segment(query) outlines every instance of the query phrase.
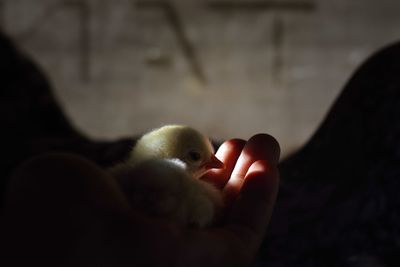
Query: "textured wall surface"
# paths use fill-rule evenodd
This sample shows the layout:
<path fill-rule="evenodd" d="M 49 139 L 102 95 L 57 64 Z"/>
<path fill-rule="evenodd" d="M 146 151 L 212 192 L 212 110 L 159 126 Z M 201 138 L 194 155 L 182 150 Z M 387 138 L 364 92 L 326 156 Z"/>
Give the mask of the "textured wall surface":
<path fill-rule="evenodd" d="M 115 138 L 139 133 L 166 123 L 183 123 L 195 126 L 215 138 L 248 137 L 256 132 L 268 132 L 277 137 L 286 153 L 300 146 L 309 138 L 355 68 L 375 50 L 400 38 L 400 0 L 335 0 L 287 0 L 283 1 L 255 0 L 182 0 L 178 1 L 146 0 L 137 1 L 121 0 L 0 0 L 0 23 L 2 28 L 13 37 L 26 52 L 32 55 L 47 73 L 66 112 L 78 128 L 94 138 Z"/>

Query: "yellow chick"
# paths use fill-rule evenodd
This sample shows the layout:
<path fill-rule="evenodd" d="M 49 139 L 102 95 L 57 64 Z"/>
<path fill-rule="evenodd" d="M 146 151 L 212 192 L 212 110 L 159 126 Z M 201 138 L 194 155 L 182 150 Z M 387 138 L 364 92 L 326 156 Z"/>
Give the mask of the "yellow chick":
<path fill-rule="evenodd" d="M 194 129 L 183 125 L 167 125 L 148 133 L 141 137 L 135 146 L 128 161 L 131 164 L 136 164 L 145 160 L 159 158 L 173 158 L 181 160 L 186 164 L 188 172 L 192 174 L 196 178 L 198 178 L 205 174 L 210 168 L 223 168 L 224 164 L 215 157 L 213 147 L 209 139 Z"/>
<path fill-rule="evenodd" d="M 220 192 L 211 185 L 199 179 L 203 175 L 212 168 L 223 168 L 224 164 L 215 157 L 213 148 L 209 139 L 194 129 L 186 126 L 178 125 L 167 125 L 143 135 L 137 142 L 127 160 L 113 167 L 109 170 L 112 175 L 118 178 L 121 182 L 129 185 L 126 191 L 132 205 L 150 215 L 165 218 L 184 226 L 205 227 L 213 221 L 218 209 L 222 206 L 222 197 Z M 141 173 L 132 177 L 132 173 Z"/>

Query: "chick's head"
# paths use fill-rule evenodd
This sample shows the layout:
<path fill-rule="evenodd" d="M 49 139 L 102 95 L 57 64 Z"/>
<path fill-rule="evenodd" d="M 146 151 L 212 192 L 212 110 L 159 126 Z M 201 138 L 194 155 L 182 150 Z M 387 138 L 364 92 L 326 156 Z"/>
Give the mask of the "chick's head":
<path fill-rule="evenodd" d="M 139 142 L 139 146 L 145 145 L 146 146 L 145 150 L 151 152 L 147 157 L 158 158 L 177 158 L 186 164 L 186 170 L 196 178 L 200 177 L 212 168 L 223 168 L 224 164 L 215 157 L 213 147 L 209 139 L 196 130 L 187 126 L 175 125 L 167 125 L 151 132 L 143 136 Z"/>

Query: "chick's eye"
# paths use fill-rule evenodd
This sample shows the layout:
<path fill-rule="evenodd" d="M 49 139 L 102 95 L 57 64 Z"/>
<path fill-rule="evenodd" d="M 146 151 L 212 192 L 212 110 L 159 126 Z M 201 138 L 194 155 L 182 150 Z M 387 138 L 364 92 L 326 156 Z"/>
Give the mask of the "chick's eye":
<path fill-rule="evenodd" d="M 190 153 L 189 151 L 189 156 L 192 161 L 196 161 L 200 160 L 201 156 L 200 153 L 199 153 L 195 151 L 191 151 Z"/>

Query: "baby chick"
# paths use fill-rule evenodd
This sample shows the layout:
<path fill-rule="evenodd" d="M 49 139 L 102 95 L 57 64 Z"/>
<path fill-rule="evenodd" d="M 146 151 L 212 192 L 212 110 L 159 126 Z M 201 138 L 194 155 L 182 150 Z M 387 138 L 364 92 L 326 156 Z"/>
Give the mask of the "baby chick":
<path fill-rule="evenodd" d="M 137 142 L 126 161 L 111 168 L 110 173 L 124 183 L 128 197 L 132 205 L 150 215 L 165 218 L 185 226 L 203 227 L 209 225 L 213 220 L 217 211 L 222 205 L 221 193 L 211 185 L 199 179 L 203 175 L 212 168 L 223 168 L 224 164 L 215 157 L 213 148 L 210 140 L 194 129 L 186 126 L 178 125 L 167 125 L 143 135 Z"/>

